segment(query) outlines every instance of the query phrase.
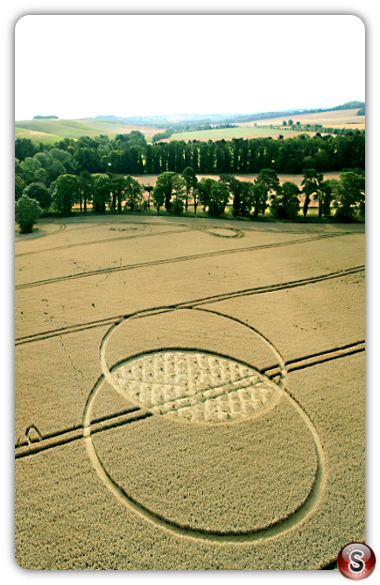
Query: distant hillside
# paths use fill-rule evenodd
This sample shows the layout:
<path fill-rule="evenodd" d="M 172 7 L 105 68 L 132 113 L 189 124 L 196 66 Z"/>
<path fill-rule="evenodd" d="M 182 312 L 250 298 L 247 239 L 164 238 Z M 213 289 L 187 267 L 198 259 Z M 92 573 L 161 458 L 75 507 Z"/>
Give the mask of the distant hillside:
<path fill-rule="evenodd" d="M 102 116 L 96 116 L 95 119 L 117 120 L 117 121 L 129 124 L 149 126 L 171 127 L 179 125 L 184 127 L 188 124 L 194 125 L 195 124 L 199 125 L 207 123 L 213 124 L 222 123 L 229 114 L 221 113 L 223 114 L 189 114 L 167 115 L 145 116 L 121 117 L 118 118 L 112 115 Z"/>
<path fill-rule="evenodd" d="M 248 122 L 258 120 L 262 120 L 274 118 L 296 116 L 306 114 L 322 113 L 324 112 L 363 108 L 364 108 L 365 104 L 364 102 L 355 101 L 351 101 L 339 106 L 323 109 L 313 109 L 295 110 L 291 110 L 279 112 L 271 112 L 239 116 L 233 117 L 226 119 L 226 123 L 235 123 Z"/>
<path fill-rule="evenodd" d="M 149 142 L 155 133 L 159 132 L 163 128 L 153 127 L 147 127 L 127 124 L 118 120 L 98 119 L 90 118 L 86 119 L 68 120 L 53 118 L 39 117 L 32 120 L 20 121 L 15 121 L 15 134 L 16 138 L 29 138 L 35 142 L 52 143 L 67 138 L 77 139 L 81 136 L 86 136 L 94 138 L 100 135 L 106 135 L 110 137 L 114 137 L 118 134 L 122 134 L 137 130 L 143 133 Z"/>
<path fill-rule="evenodd" d="M 276 125 L 281 125 L 284 120 L 292 119 L 303 124 L 321 124 L 327 126 L 339 124 L 343 127 L 354 127 L 355 121 L 357 127 L 364 127 L 365 102 L 352 101 L 345 104 L 328 109 L 290 110 L 279 112 L 268 112 L 244 115 L 228 114 L 201 114 L 193 115 L 189 114 L 149 116 L 119 117 L 112 115 L 98 116 L 94 118 L 77 119 L 71 120 L 60 119 L 56 116 L 35 116 L 33 120 L 15 121 L 15 132 L 16 138 L 29 138 L 35 142 L 50 144 L 66 138 L 76 139 L 82 136 L 94 138 L 100 135 L 106 135 L 111 138 L 118 134 L 122 134 L 137 130 L 143 133 L 147 141 L 152 141 L 155 135 L 166 132 L 166 135 L 161 135 L 158 139 L 172 138 L 171 140 L 184 139 L 178 133 L 211 130 L 214 125 L 236 124 L 236 131 L 230 128 L 223 128 L 223 132 L 227 133 L 229 139 L 233 137 L 262 135 L 262 131 L 250 132 L 240 126 L 255 125 L 265 126 Z M 341 113 L 341 118 L 332 120 L 331 117 Z M 195 133 L 186 139 L 196 139 Z M 356 121 L 352 120 L 352 116 L 356 116 Z"/>
<path fill-rule="evenodd" d="M 109 120 L 114 120 L 130 124 L 150 126 L 150 125 L 159 126 L 166 128 L 170 127 L 178 131 L 180 129 L 190 129 L 199 126 L 221 124 L 236 124 L 258 120 L 263 120 L 281 117 L 288 117 L 304 114 L 320 113 L 324 112 L 351 109 L 360 109 L 365 107 L 365 102 L 352 101 L 341 105 L 330 108 L 322 109 L 297 109 L 281 111 L 265 112 L 250 114 L 228 114 L 224 113 L 220 114 L 188 114 L 168 115 L 146 116 L 123 117 L 117 118 L 113 115 L 107 116 L 98 116 L 94 119 Z"/>

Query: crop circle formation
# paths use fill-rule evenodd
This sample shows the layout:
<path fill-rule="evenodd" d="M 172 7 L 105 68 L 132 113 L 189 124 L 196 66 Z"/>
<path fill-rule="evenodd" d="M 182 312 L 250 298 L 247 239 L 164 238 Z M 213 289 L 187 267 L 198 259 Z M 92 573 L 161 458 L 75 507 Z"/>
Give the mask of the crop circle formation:
<path fill-rule="evenodd" d="M 279 391 L 277 385 L 254 369 L 225 358 L 203 352 L 186 350 L 178 351 L 167 350 L 144 355 L 127 360 L 112 371 L 112 376 L 115 383 L 128 398 L 155 414 L 191 422 L 210 423 L 219 423 L 243 419 L 258 413 L 269 406 L 278 397 Z"/>
<path fill-rule="evenodd" d="M 277 383 L 253 366 L 219 354 L 192 348 L 168 348 L 153 350 L 147 347 L 145 352 L 127 357 L 108 367 L 105 355 L 107 346 L 113 342 L 112 333 L 117 329 L 117 325 L 111 328 L 103 340 L 100 352 L 103 374 L 89 395 L 83 418 L 84 435 L 88 454 L 98 475 L 117 499 L 145 519 L 169 531 L 194 538 L 222 541 L 254 541 L 276 536 L 300 523 L 314 511 L 325 482 L 322 449 L 317 432 L 305 412 L 284 390 L 286 371 L 281 357 L 273 346 L 257 332 L 251 331 L 265 346 L 270 346 L 281 373 Z M 246 421 L 253 425 L 258 417 L 271 412 L 282 399 L 290 402 L 299 416 L 299 425 L 306 425 L 313 438 L 318 462 L 316 474 L 310 491 L 305 494 L 304 500 L 295 511 L 266 528 L 223 533 L 211 530 L 199 530 L 179 525 L 175 520 L 165 518 L 140 502 L 114 480 L 105 460 L 100 459 L 92 439 L 92 411 L 97 399 L 105 388 L 105 384 L 110 385 L 117 394 L 125 398 L 127 404 L 132 404 L 149 415 L 161 417 L 169 422 L 188 423 L 205 426 L 237 424 Z M 160 440 L 165 442 L 165 435 Z"/>

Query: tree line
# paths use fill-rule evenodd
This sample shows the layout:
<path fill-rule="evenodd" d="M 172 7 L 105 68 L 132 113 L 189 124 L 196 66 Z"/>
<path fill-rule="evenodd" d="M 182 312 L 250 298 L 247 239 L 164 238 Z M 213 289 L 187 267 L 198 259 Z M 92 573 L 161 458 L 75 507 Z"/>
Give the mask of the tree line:
<path fill-rule="evenodd" d="M 164 172 L 175 172 L 179 175 L 186 167 L 192 167 L 196 173 L 205 174 L 236 173 L 258 173 L 265 168 L 273 169 L 278 173 L 301 174 L 304 168 L 313 168 L 320 172 L 341 171 L 345 168 L 365 169 L 365 133 L 360 130 L 337 136 L 317 134 L 311 138 L 307 133 L 280 140 L 265 138 L 221 140 L 216 142 L 182 141 L 147 143 L 143 134 L 138 131 L 133 131 L 129 134 L 117 135 L 113 140 L 104 135 L 96 138 L 82 137 L 76 140 L 66 138 L 52 146 L 34 144 L 28 139 L 15 139 L 16 173 L 28 181 L 31 173 L 40 172 L 40 177 L 47 186 L 61 174 L 68 172 L 78 175 L 83 171 L 87 171 L 91 174 L 109 172 L 120 174 L 160 174 Z"/>
<path fill-rule="evenodd" d="M 234 215 L 257 217 L 265 212 L 269 204 L 273 217 L 293 219 L 299 213 L 298 186 L 288 181 L 280 187 L 277 172 L 304 173 L 303 193 L 305 200 L 303 212 L 306 216 L 311 196 L 318 198 L 320 217 L 328 216 L 332 202 L 338 210 L 335 216 L 348 219 L 358 213 L 364 214 L 364 175 L 365 133 L 353 132 L 344 136 L 311 137 L 304 135 L 284 140 L 260 139 L 207 142 L 179 142 L 147 144 L 144 135 L 136 130 L 128 134 L 118 135 L 112 140 L 105 135 L 96 138 L 82 137 L 76 140 L 66 138 L 53 146 L 37 145 L 28 139 L 15 139 L 15 195 L 19 210 L 25 205 L 26 198 L 35 201 L 40 214 L 51 207 L 65 215 L 70 214 L 74 204 L 78 204 L 85 214 L 90 201 L 95 212 L 104 213 L 107 207 L 121 213 L 124 205 L 132 210 L 143 204 L 147 206 L 154 205 L 159 213 L 162 206 L 169 212 L 181 213 L 188 210 L 190 200 L 196 214 L 198 203 L 211 215 L 217 216 L 223 214 L 229 201 L 233 200 L 232 209 Z M 147 186 L 148 198 L 144 203 L 144 189 L 131 174 L 159 174 L 155 188 Z M 354 177 L 343 173 L 338 183 L 324 181 L 321 171 L 340 170 L 352 169 Z M 259 177 L 253 184 L 246 181 L 239 181 L 234 174 L 247 172 L 258 173 Z M 203 178 L 198 183 L 197 174 L 219 174 L 219 180 Z"/>
<path fill-rule="evenodd" d="M 312 199 L 318 201 L 318 218 L 328 218 L 335 207 L 335 219 L 347 221 L 357 216 L 365 216 L 365 177 L 361 169 L 348 170 L 340 175 L 340 180 L 332 179 L 324 180 L 323 174 L 311 168 L 305 169 L 300 189 L 294 182 L 286 181 L 281 185 L 277 173 L 272 169 L 263 169 L 253 182 L 237 179 L 233 174 L 221 174 L 217 180 L 205 176 L 199 180 L 193 167 L 186 167 L 181 175 L 167 170 L 159 175 L 155 186 L 143 186 L 131 175 L 91 174 L 87 171 L 82 171 L 79 176 L 72 173 L 61 174 L 50 185 L 49 189 L 41 182 L 34 181 L 25 187 L 16 184 L 16 218 L 23 233 L 31 231 L 36 220 L 42 212 L 53 208 L 66 216 L 70 215 L 74 204 L 79 204 L 80 212 L 86 213 L 90 201 L 94 213 L 105 213 L 107 208 L 111 211 L 121 213 L 129 207 L 131 211 L 137 209 L 155 207 L 158 214 L 163 207 L 169 213 L 180 214 L 192 207 L 196 216 L 199 204 L 211 217 L 221 217 L 229 204 L 233 216 L 257 218 L 265 214 L 268 207 L 274 219 L 296 219 L 300 211 L 300 196 L 303 195 L 302 214 L 306 216 Z M 149 195 L 144 199 L 144 190 Z"/>

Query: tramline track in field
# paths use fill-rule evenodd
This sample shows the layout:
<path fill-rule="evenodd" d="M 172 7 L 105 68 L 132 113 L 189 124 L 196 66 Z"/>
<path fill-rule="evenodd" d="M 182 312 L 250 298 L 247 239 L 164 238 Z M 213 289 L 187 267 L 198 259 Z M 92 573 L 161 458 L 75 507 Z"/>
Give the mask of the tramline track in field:
<path fill-rule="evenodd" d="M 221 301 L 244 296 L 267 293 L 304 286 L 325 281 L 344 277 L 349 275 L 358 274 L 363 274 L 365 271 L 365 266 L 361 265 L 343 270 L 337 271 L 314 277 L 253 288 L 238 291 L 200 298 L 193 300 L 160 307 L 149 308 L 145 312 L 162 309 L 162 310 L 187 307 L 189 308 L 208 303 Z M 16 338 L 15 346 L 35 342 L 53 337 L 102 326 L 115 323 L 129 315 L 117 315 L 106 318 L 46 331 L 31 335 Z"/>
<path fill-rule="evenodd" d="M 242 248 L 236 248 L 205 253 L 201 253 L 179 257 L 120 266 L 103 268 L 64 276 L 47 279 L 16 285 L 15 290 L 23 290 L 39 286 L 43 286 L 59 282 L 70 281 L 76 279 L 86 278 L 103 274 L 108 274 L 153 266 L 159 266 L 163 265 L 190 261 L 213 257 L 259 250 L 291 246 L 292 245 L 309 243 L 315 241 L 342 236 L 342 234 L 324 234 L 316 236 L 299 238 L 291 241 L 259 245 Z"/>
<path fill-rule="evenodd" d="M 31 427 L 36 428 L 30 424 L 25 434 L 25 438 L 21 440 L 16 444 L 15 451 L 15 458 L 18 459 L 39 453 L 83 438 L 83 426 L 81 425 L 46 434 L 42 434 L 38 431 L 33 438 L 28 437 L 28 432 Z M 286 371 L 290 372 L 311 367 L 329 361 L 342 358 L 365 351 L 365 341 L 358 341 L 358 342 L 340 346 L 341 347 L 298 358 L 285 363 Z M 150 412 L 137 406 L 132 406 L 122 412 L 111 416 L 98 418 L 92 420 L 90 430 L 91 434 L 102 432 L 112 428 L 144 420 L 154 415 Z M 275 379 L 280 373 L 278 366 L 274 366 L 265 369 L 262 373 L 270 379 Z"/>

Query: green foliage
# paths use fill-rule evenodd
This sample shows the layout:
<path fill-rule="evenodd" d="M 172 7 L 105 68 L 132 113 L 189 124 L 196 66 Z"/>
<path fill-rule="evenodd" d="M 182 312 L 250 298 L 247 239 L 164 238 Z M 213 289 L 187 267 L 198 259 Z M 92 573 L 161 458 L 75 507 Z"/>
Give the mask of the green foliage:
<path fill-rule="evenodd" d="M 110 202 L 111 196 L 111 182 L 110 178 L 106 175 L 102 174 L 96 174 L 93 179 L 93 197 L 94 211 L 96 212 L 105 213 L 106 204 Z"/>
<path fill-rule="evenodd" d="M 336 190 L 336 199 L 334 204 L 336 208 L 335 218 L 343 221 L 352 219 L 358 212 L 364 217 L 365 211 L 365 177 L 352 172 L 347 172 L 341 174 L 339 183 Z"/>
<path fill-rule="evenodd" d="M 256 181 L 253 185 L 253 189 L 252 206 L 254 209 L 254 217 L 256 217 L 260 214 L 264 214 L 266 209 L 267 203 L 268 194 L 267 189 L 263 183 Z"/>
<path fill-rule="evenodd" d="M 322 182 L 320 186 L 320 205 L 321 215 L 328 218 L 331 214 L 331 203 L 335 198 L 338 192 L 339 181 L 335 179 L 330 179 Z"/>
<path fill-rule="evenodd" d="M 92 190 L 93 182 L 91 174 L 87 171 L 82 171 L 79 176 L 79 200 L 82 211 L 82 205 L 83 203 L 83 208 L 85 214 L 87 210 L 87 204 L 92 198 Z"/>
<path fill-rule="evenodd" d="M 184 206 L 187 212 L 189 204 L 193 199 L 195 214 L 199 201 L 211 213 L 218 215 L 225 199 L 222 192 L 225 188 L 213 187 L 215 182 L 198 184 L 197 173 L 218 173 L 232 200 L 234 215 L 241 216 L 263 214 L 270 199 L 273 214 L 288 216 L 292 212 L 284 211 L 280 202 L 276 211 L 273 198 L 280 197 L 279 184 L 277 173 L 296 174 L 304 172 L 303 192 L 305 196 L 303 211 L 306 216 L 312 197 L 319 202 L 319 217 L 328 217 L 334 204 L 338 218 L 365 214 L 364 192 L 353 206 L 346 204 L 347 188 L 323 180 L 322 172 L 336 171 L 364 173 L 365 151 L 365 132 L 344 130 L 337 136 L 317 134 L 314 138 L 305 133 L 289 139 L 275 140 L 268 137 L 246 140 L 234 137 L 231 141 L 187 142 L 183 140 L 147 145 L 143 133 L 136 131 L 125 134 L 114 134 L 111 140 L 106 134 L 81 136 L 75 141 L 67 137 L 52 146 L 36 146 L 28 139 L 16 139 L 17 147 L 15 197 L 19 198 L 26 186 L 36 183 L 46 186 L 51 195 L 55 193 L 55 207 L 59 206 L 62 213 L 70 213 L 73 202 L 79 201 L 81 210 L 87 211 L 87 204 L 94 196 L 94 210 L 104 212 L 107 204 L 121 212 L 123 203 L 126 199 L 125 176 L 147 173 L 160 175 L 152 197 L 157 210 L 164 204 L 167 211 L 174 210 L 178 213 Z M 63 175 L 78 176 L 80 189 L 71 198 L 71 205 L 61 207 L 62 201 L 56 192 L 56 181 Z M 108 193 L 94 187 L 91 175 L 104 175 L 104 171 L 113 173 Z M 141 201 L 141 188 L 136 186 L 132 191 L 127 205 L 135 210 Z M 258 177 L 254 184 L 236 179 L 236 174 L 255 173 Z M 283 135 L 290 133 L 292 125 L 296 128 L 297 123 L 284 119 L 286 115 L 296 115 L 296 112 L 281 113 L 288 129 Z M 209 137 L 214 132 L 235 132 L 236 128 L 207 129 Z M 39 124 L 59 124 L 64 120 L 33 120 Z M 92 127 L 99 129 L 101 124 L 112 124 L 107 120 L 97 120 Z M 197 133 L 190 131 L 189 136 L 195 138 Z M 308 129 L 318 128 L 315 124 Z M 278 136 L 278 128 L 273 132 Z"/>
<path fill-rule="evenodd" d="M 42 210 L 35 199 L 32 199 L 25 194 L 18 199 L 15 205 L 15 218 L 20 228 L 21 233 L 31 233 L 35 222 L 38 218 L 42 212 Z"/>
<path fill-rule="evenodd" d="M 214 173 L 223 174 L 258 173 L 264 169 L 271 169 L 282 173 L 297 174 L 308 168 L 320 172 L 338 171 L 347 168 L 363 170 L 365 165 L 365 132 L 342 130 L 342 134 L 337 137 L 316 135 L 312 138 L 306 134 L 280 140 L 274 140 L 268 137 L 245 140 L 241 138 L 234 138 L 229 141 L 222 139 L 216 142 L 177 141 L 146 145 L 143 135 L 137 131 L 124 135 L 118 135 L 112 140 L 102 135 L 95 138 L 83 136 L 76 141 L 67 138 L 59 142 L 53 148 L 48 146 L 41 152 L 18 149 L 21 157 L 16 164 L 16 173 L 22 177 L 25 183 L 42 182 L 48 187 L 61 174 L 79 174 L 84 171 L 97 174 L 111 171 L 115 174 L 131 175 L 147 173 L 158 174 L 171 171 L 181 175 L 189 166 L 196 173 Z M 188 183 L 185 196 L 189 199 L 191 188 Z M 214 130 L 216 132 L 233 132 L 237 129 Z M 189 133 L 189 139 L 197 138 L 195 133 Z M 40 169 L 46 170 L 47 176 L 40 172 L 35 176 Z M 278 129 L 273 129 L 274 136 L 278 136 Z M 43 120 L 39 122 L 53 123 L 55 121 Z M 265 133 L 265 128 L 257 128 L 261 131 Z"/>
<path fill-rule="evenodd" d="M 157 209 L 164 204 L 166 211 L 170 211 L 172 204 L 172 196 L 176 199 L 182 199 L 185 191 L 185 181 L 174 172 L 163 172 L 158 178 L 153 193 L 153 198 Z"/>
<path fill-rule="evenodd" d="M 16 174 L 15 177 L 15 198 L 16 202 L 22 195 L 25 187 L 25 184 L 23 180 L 20 175 Z"/>
<path fill-rule="evenodd" d="M 314 168 L 305 168 L 304 171 L 304 176 L 301 184 L 303 188 L 303 192 L 305 196 L 304 204 L 303 209 L 303 215 L 306 216 L 310 202 L 311 196 L 314 195 L 314 198 L 320 200 L 321 192 L 321 186 L 323 182 L 323 175 L 315 170 Z M 319 214 L 321 215 L 321 202 Z"/>
<path fill-rule="evenodd" d="M 43 183 L 36 182 L 31 184 L 25 188 L 24 193 L 26 195 L 30 198 L 36 200 L 42 209 L 47 210 L 50 206 L 52 202 L 52 199 L 49 191 Z"/>
<path fill-rule="evenodd" d="M 124 192 L 126 201 L 126 205 L 133 211 L 135 207 L 139 205 L 143 200 L 143 188 L 141 184 L 137 180 L 130 176 L 127 176 L 125 180 L 124 187 Z"/>
<path fill-rule="evenodd" d="M 64 215 L 70 215 L 73 204 L 79 200 L 80 188 L 79 181 L 76 176 L 69 174 L 61 174 L 56 180 L 53 185 L 53 189 L 52 198 L 54 207 Z"/>
<path fill-rule="evenodd" d="M 20 162 L 24 161 L 27 157 L 32 157 L 37 153 L 37 148 L 30 139 L 24 138 L 17 138 L 15 141 L 15 156 Z"/>
<path fill-rule="evenodd" d="M 297 217 L 299 210 L 299 201 L 298 196 L 300 191 L 297 185 L 292 182 L 288 181 L 283 183 L 277 194 L 272 195 L 271 208 L 271 212 L 274 217 L 281 219 L 293 219 Z"/>
<path fill-rule="evenodd" d="M 185 206 L 186 212 L 188 209 L 188 202 L 190 195 L 190 193 L 196 191 L 198 180 L 195 172 L 192 167 L 188 166 L 182 172 L 182 178 L 184 179 L 186 186 Z M 196 207 L 195 210 L 196 213 Z"/>
<path fill-rule="evenodd" d="M 208 208 L 208 213 L 213 216 L 218 217 L 223 213 L 230 197 L 230 192 L 227 183 L 223 181 L 218 181 L 208 178 L 202 178 L 198 184 L 199 202 L 203 205 L 204 209 Z"/>

